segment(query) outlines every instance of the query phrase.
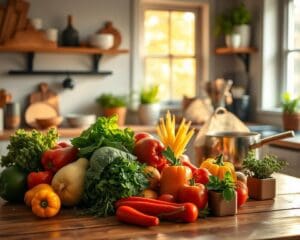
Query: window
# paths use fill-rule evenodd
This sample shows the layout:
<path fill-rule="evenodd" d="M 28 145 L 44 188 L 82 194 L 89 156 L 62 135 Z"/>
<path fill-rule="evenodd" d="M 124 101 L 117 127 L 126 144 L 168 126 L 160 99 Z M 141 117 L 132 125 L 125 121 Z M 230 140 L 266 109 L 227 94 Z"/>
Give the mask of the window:
<path fill-rule="evenodd" d="M 191 9 L 161 8 L 147 7 L 144 11 L 144 73 L 146 85 L 159 84 L 160 88 L 161 100 L 167 102 L 173 102 L 180 101 L 184 95 L 191 97 L 196 96 L 198 66 L 197 61 L 197 23 L 198 15 L 196 11 Z"/>
<path fill-rule="evenodd" d="M 284 61 L 286 66 L 284 70 L 285 74 L 285 90 L 291 93 L 295 96 L 300 95 L 300 0 L 288 0 L 287 15 L 287 21 L 285 25 L 286 35 L 284 50 Z"/>

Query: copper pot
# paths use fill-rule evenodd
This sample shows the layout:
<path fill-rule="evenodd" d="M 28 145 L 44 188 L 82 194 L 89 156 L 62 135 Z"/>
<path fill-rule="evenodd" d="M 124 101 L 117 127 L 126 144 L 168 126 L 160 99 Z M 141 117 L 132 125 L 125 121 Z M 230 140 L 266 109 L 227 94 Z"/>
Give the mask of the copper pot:
<path fill-rule="evenodd" d="M 256 157 L 259 158 L 261 157 L 259 148 L 263 145 L 277 140 L 295 136 L 293 131 L 288 131 L 278 134 L 262 139 L 260 134 L 256 132 L 218 132 L 206 135 L 205 140 L 204 152 L 206 157 L 215 157 L 222 153 L 225 161 L 228 161 L 233 163 L 236 169 L 242 169 L 243 159 L 246 157 L 249 150 L 254 150 Z"/>

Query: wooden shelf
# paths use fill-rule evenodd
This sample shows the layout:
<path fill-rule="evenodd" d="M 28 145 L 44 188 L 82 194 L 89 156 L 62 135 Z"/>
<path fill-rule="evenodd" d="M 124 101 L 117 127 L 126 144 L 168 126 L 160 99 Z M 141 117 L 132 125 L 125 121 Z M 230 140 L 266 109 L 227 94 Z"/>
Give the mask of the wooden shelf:
<path fill-rule="evenodd" d="M 14 47 L 0 46 L 0 53 L 8 52 L 21 53 L 26 55 L 26 70 L 12 70 L 8 72 L 11 75 L 71 75 L 69 74 L 76 75 L 109 75 L 113 73 L 110 71 L 99 71 L 99 62 L 103 55 L 114 55 L 127 53 L 130 51 L 126 49 L 108 49 L 106 50 L 97 48 L 87 47 L 42 47 L 44 48 L 38 47 Z M 91 71 L 61 71 L 51 70 L 53 71 L 45 70 L 34 70 L 33 68 L 34 62 L 34 58 L 36 53 L 44 53 L 73 54 L 88 54 L 92 56 L 92 60 L 93 62 Z"/>
<path fill-rule="evenodd" d="M 73 54 L 83 54 L 104 55 L 111 55 L 127 53 L 130 51 L 126 49 L 110 49 L 106 50 L 97 48 L 87 47 L 52 47 L 44 48 L 24 47 L 20 47 L 16 48 L 14 47 L 10 47 L 0 46 L 0 52 L 6 52 L 27 53 L 32 53 L 30 52 L 37 53 L 52 53 Z"/>
<path fill-rule="evenodd" d="M 249 54 L 257 52 L 257 49 L 255 48 L 231 48 L 223 47 L 221 48 L 217 48 L 215 51 L 216 54 L 221 55 L 240 54 Z"/>

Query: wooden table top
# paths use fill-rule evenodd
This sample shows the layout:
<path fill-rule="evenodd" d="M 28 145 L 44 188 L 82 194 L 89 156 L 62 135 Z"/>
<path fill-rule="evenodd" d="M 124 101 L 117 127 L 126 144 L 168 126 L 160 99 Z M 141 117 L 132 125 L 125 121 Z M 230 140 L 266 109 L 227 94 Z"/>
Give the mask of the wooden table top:
<path fill-rule="evenodd" d="M 161 222 L 160 226 L 147 228 L 124 224 L 117 221 L 115 217 L 101 218 L 97 218 L 85 216 L 78 216 L 74 210 L 68 209 L 62 209 L 58 216 L 48 219 L 39 219 L 33 215 L 30 209 L 23 205 L 9 204 L 0 199 L 0 239 L 45 239 L 49 238 L 70 239 L 178 239 L 176 238 L 185 239 L 189 238 L 202 240 L 209 239 L 273 239 L 277 238 L 288 239 L 300 239 L 300 179 L 282 174 L 273 174 L 277 181 L 277 195 L 274 200 L 258 201 L 248 201 L 244 206 L 240 208 L 236 216 L 222 217 L 209 217 L 190 224 L 181 223 Z"/>

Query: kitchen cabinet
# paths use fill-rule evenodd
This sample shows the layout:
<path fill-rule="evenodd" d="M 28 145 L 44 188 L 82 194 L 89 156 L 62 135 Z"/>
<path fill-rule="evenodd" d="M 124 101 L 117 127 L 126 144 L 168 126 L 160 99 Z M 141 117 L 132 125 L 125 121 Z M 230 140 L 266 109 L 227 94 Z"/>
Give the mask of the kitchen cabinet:
<path fill-rule="evenodd" d="M 21 53 L 25 55 L 26 59 L 26 68 L 23 70 L 10 70 L 8 73 L 12 75 L 59 75 L 63 74 L 66 75 L 70 74 L 91 75 L 109 75 L 113 73 L 110 71 L 99 71 L 99 63 L 103 55 L 113 55 L 124 54 L 130 51 L 126 49 L 110 49 L 106 50 L 97 48 L 83 47 L 52 47 L 44 48 L 36 47 L 38 48 L 26 47 L 10 47 L 0 46 L 0 53 L 6 52 Z M 91 71 L 72 71 L 38 70 L 34 70 L 34 58 L 36 53 L 59 54 L 86 54 L 91 55 L 93 63 Z"/>

